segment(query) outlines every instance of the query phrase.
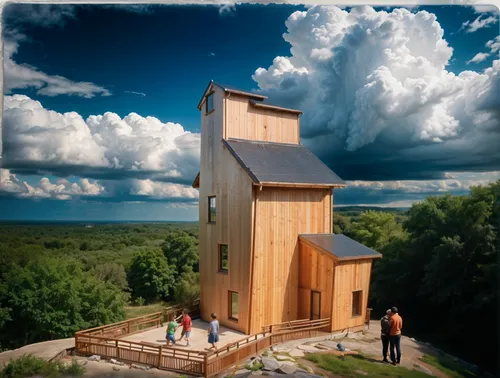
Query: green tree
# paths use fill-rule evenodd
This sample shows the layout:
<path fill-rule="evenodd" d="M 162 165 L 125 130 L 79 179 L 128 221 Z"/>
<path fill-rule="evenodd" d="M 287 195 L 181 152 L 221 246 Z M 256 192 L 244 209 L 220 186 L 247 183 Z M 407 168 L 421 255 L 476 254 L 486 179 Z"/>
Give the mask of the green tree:
<path fill-rule="evenodd" d="M 407 319 L 405 328 L 407 332 L 416 334 L 489 369 L 496 368 L 494 362 L 498 353 L 498 338 L 490 336 L 498 333 L 498 258 L 500 251 L 499 227 L 500 181 L 486 186 L 472 188 L 470 196 L 451 196 L 429 197 L 420 203 L 413 205 L 404 224 L 407 234 L 402 237 L 392 237 L 387 240 L 379 236 L 383 228 L 376 222 L 358 223 L 357 235 L 362 242 L 372 247 L 378 245 L 384 255 L 382 259 L 374 264 L 372 279 L 371 303 L 377 305 L 381 313 L 388 306 L 397 305 Z M 488 332 L 473 332 L 479 325 L 487 326 Z M 481 348 L 468 348 L 473 344 L 481 345 Z M 464 323 L 469 330 L 464 332 Z"/>
<path fill-rule="evenodd" d="M 396 220 L 395 214 L 370 210 L 362 213 L 358 221 L 352 224 L 350 235 L 357 241 L 368 247 L 380 252 L 395 238 L 401 238 L 405 236 L 402 225 L 397 223 Z"/>
<path fill-rule="evenodd" d="M 30 262 L 24 267 L 16 264 L 12 265 L 10 270 L 2 276 L 3 284 L 0 288 L 0 307 L 9 309 L 0 332 L 0 344 L 7 346 L 18 346 L 40 341 L 70 337 L 79 330 L 117 321 L 124 319 L 124 306 L 125 302 L 121 291 L 113 285 L 104 283 L 89 273 L 83 271 L 80 263 L 73 260 L 65 260 L 44 257 Z"/>
<path fill-rule="evenodd" d="M 200 293 L 200 288 L 199 273 L 191 271 L 183 272 L 180 279 L 176 284 L 174 288 L 174 298 L 177 303 L 187 303 L 191 304 L 195 301 L 199 299 Z"/>
<path fill-rule="evenodd" d="M 134 298 L 142 297 L 148 302 L 152 302 L 164 298 L 168 298 L 173 287 L 175 280 L 173 270 L 168 264 L 161 250 L 156 248 L 152 249 L 144 248 L 133 256 L 132 261 L 127 276 L 128 283 Z"/>
<path fill-rule="evenodd" d="M 187 272 L 191 270 L 198 271 L 198 244 L 196 239 L 185 231 L 179 230 L 174 230 L 168 234 L 165 241 L 162 245 L 163 252 L 168 264 L 172 265 L 176 280 L 183 272 Z"/>
<path fill-rule="evenodd" d="M 333 232 L 336 234 L 343 234 L 348 235 L 350 234 L 352 225 L 348 217 L 342 215 L 336 214 L 334 214 L 333 219 Z"/>
<path fill-rule="evenodd" d="M 103 263 L 105 264 L 95 266 L 95 275 L 100 279 L 106 282 L 108 282 L 118 287 L 123 290 L 128 290 L 127 276 L 123 265 L 115 263 Z"/>

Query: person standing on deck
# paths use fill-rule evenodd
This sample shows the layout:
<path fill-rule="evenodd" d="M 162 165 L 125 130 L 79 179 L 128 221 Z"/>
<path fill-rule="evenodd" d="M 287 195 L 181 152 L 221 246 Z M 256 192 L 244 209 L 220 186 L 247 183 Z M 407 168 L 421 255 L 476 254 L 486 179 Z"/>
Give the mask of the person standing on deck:
<path fill-rule="evenodd" d="M 174 345 L 176 341 L 175 338 L 175 332 L 178 326 L 178 324 L 174 316 L 172 316 L 170 321 L 167 326 L 166 338 L 167 342 L 167 346 L 171 345 L 170 344 L 171 341 L 173 346 Z"/>
<path fill-rule="evenodd" d="M 388 363 L 389 363 L 388 359 L 386 358 L 388 357 L 389 343 L 390 321 L 391 311 L 392 310 L 388 309 L 385 316 L 381 319 L 381 336 L 382 344 L 383 362 Z"/>
<path fill-rule="evenodd" d="M 391 307 L 390 326 L 389 336 L 390 348 L 390 353 L 391 361 L 393 365 L 400 364 L 401 358 L 401 349 L 400 345 L 401 335 L 401 330 L 403 325 L 403 321 L 401 317 L 398 313 L 397 307 Z M 396 354 L 394 353 L 396 348 Z"/>
<path fill-rule="evenodd" d="M 181 336 L 178 341 L 181 341 L 184 336 L 185 339 L 187 343 L 185 347 L 189 347 L 190 345 L 189 339 L 191 331 L 192 323 L 191 317 L 190 317 L 187 309 L 182 310 L 182 321 L 181 323 L 182 327 L 182 331 Z"/>
<path fill-rule="evenodd" d="M 209 325 L 208 332 L 208 343 L 212 344 L 212 347 L 208 349 L 214 348 L 216 351 L 217 349 L 217 343 L 219 340 L 219 323 L 217 319 L 216 320 L 217 317 L 215 313 L 212 313 L 211 316 L 212 320 Z"/>

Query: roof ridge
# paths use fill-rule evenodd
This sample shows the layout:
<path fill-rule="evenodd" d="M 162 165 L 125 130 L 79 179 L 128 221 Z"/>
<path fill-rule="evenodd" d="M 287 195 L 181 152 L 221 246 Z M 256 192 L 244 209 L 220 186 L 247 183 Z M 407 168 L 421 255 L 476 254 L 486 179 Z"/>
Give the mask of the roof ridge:
<path fill-rule="evenodd" d="M 304 147 L 303 145 L 299 143 L 297 144 L 293 143 L 279 142 L 274 142 L 266 141 L 254 140 L 239 138 L 227 138 L 227 141 L 231 141 L 247 143 L 258 144 L 276 145 L 283 146 L 288 146 L 295 147 L 299 146 L 300 147 Z"/>

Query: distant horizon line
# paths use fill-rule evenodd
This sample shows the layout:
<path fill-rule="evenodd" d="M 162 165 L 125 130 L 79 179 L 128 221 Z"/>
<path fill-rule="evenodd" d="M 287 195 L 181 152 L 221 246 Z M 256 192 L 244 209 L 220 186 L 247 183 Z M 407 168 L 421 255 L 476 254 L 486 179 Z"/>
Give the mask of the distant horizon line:
<path fill-rule="evenodd" d="M 95 220 L 73 219 L 66 220 L 56 219 L 0 219 L 0 224 L 13 223 L 68 223 L 92 225 L 93 224 L 100 224 L 119 223 L 124 224 L 143 223 L 196 223 L 200 220 L 133 220 Z M 389 206 L 381 206 L 360 204 L 362 205 L 334 205 L 333 208 L 337 207 L 340 208 L 349 208 L 360 207 L 375 208 L 397 210 L 408 210 L 410 206 L 393 207 Z"/>

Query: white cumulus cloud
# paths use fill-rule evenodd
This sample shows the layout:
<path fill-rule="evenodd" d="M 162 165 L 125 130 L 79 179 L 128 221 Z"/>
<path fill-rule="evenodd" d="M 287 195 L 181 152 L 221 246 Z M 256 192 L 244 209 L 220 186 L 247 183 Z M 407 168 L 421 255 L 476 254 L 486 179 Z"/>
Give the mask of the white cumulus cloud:
<path fill-rule="evenodd" d="M 74 81 L 58 75 L 50 75 L 45 73 L 30 65 L 15 62 L 14 57 L 17 52 L 19 44 L 19 40 L 25 37 L 18 35 L 13 39 L 6 39 L 4 42 L 4 67 L 5 89 L 6 93 L 10 93 L 14 89 L 25 89 L 30 88 L 37 89 L 37 94 L 53 97 L 60 95 L 72 95 L 87 98 L 91 98 L 97 95 L 106 96 L 112 95 L 107 89 L 103 87 L 90 82 Z"/>
<path fill-rule="evenodd" d="M 490 54 L 488 53 L 477 53 L 474 57 L 466 62 L 467 64 L 474 63 L 479 63 L 484 61 L 488 58 Z"/>
<path fill-rule="evenodd" d="M 85 178 L 80 179 L 78 182 L 71 182 L 65 179 L 59 179 L 53 184 L 48 178 L 44 177 L 40 179 L 38 184 L 34 186 L 25 181 L 19 179 L 7 169 L 0 169 L 0 195 L 8 194 L 20 198 L 43 199 L 49 199 L 68 200 L 77 197 L 89 197 L 102 195 L 105 191 L 104 187 L 97 182 L 92 182 Z"/>
<path fill-rule="evenodd" d="M 500 36 L 497 36 L 495 39 L 491 40 L 486 43 L 486 47 L 490 48 L 492 54 L 500 51 Z"/>
<path fill-rule="evenodd" d="M 433 154 L 438 162 L 438 154 L 456 152 L 457 145 L 470 138 L 469 150 L 479 150 L 493 160 L 493 142 L 498 143 L 500 95 L 499 81 L 500 61 L 495 59 L 492 66 L 483 72 L 465 71 L 457 75 L 445 70 L 454 52 L 443 37 L 444 32 L 434 14 L 424 11 L 413 13 L 405 9 L 395 9 L 391 12 L 377 11 L 370 7 L 358 7 L 348 11 L 332 6 L 312 6 L 306 11 L 293 12 L 286 22 L 287 31 L 283 37 L 291 46 L 291 56 L 277 56 L 269 68 L 258 68 L 253 76 L 263 94 L 267 94 L 272 101 L 302 110 L 301 131 L 306 143 L 316 152 L 334 166 L 358 163 L 369 157 L 375 169 L 377 160 L 396 165 L 397 156 L 409 154 L 415 166 L 418 160 L 427 162 L 428 167 L 419 167 L 422 171 L 430 167 Z M 478 165 L 471 157 L 457 156 L 457 164 Z M 431 156 L 418 150 L 439 145 Z M 449 158 L 445 166 L 435 168 L 442 171 L 451 168 Z M 409 167 L 398 167 L 401 172 Z M 347 153 L 358 151 L 357 155 Z"/>
<path fill-rule="evenodd" d="M 423 200 L 428 196 L 437 196 L 446 194 L 461 195 L 468 194 L 472 186 L 486 185 L 500 179 L 500 171 L 491 171 L 478 173 L 468 172 L 460 172 L 450 173 L 446 172 L 443 180 L 401 180 L 379 181 L 365 181 L 359 180 L 347 181 L 348 186 L 344 189 L 336 191 L 335 196 L 336 200 L 336 204 L 345 205 L 365 205 L 391 207 L 409 207 L 414 202 Z"/>
<path fill-rule="evenodd" d="M 483 16 L 481 15 L 476 18 L 473 22 L 467 21 L 462 24 L 462 29 L 465 29 L 467 33 L 471 33 L 475 32 L 480 29 L 487 27 L 489 27 L 496 23 L 498 21 L 497 17 L 493 16 Z"/>
<path fill-rule="evenodd" d="M 140 178 L 156 178 L 160 180 L 170 180 L 187 183 L 193 179 L 199 166 L 200 142 L 199 134 L 187 132 L 181 125 L 169 122 L 163 123 L 155 117 L 143 117 L 133 112 L 123 118 L 114 113 L 108 112 L 103 115 L 89 116 L 85 121 L 77 112 L 61 113 L 45 109 L 41 103 L 23 95 L 5 96 L 4 103 L 4 150 L 3 163 L 6 167 L 29 171 L 49 171 L 55 174 L 70 171 L 81 176 L 104 178 L 110 175 Z"/>
<path fill-rule="evenodd" d="M 161 199 L 165 198 L 172 199 L 197 200 L 199 196 L 199 193 L 197 189 L 183 185 L 170 183 L 151 181 L 153 180 L 135 180 L 132 184 L 130 191 L 130 195 L 147 196 L 156 199 Z"/>

